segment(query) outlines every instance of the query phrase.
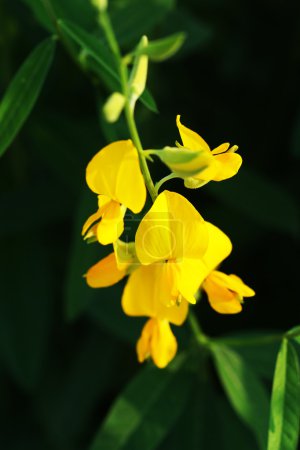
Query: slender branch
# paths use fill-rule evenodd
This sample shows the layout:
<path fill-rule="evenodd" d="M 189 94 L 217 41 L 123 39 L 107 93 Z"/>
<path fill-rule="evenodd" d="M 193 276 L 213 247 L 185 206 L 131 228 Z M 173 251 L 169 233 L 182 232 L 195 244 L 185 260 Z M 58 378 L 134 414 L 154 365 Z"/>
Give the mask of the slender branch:
<path fill-rule="evenodd" d="M 164 183 L 172 179 L 177 178 L 179 178 L 175 175 L 177 174 L 171 173 L 170 174 L 164 177 L 158 182 L 155 185 L 156 192 L 158 193 L 159 190 Z"/>
<path fill-rule="evenodd" d="M 192 310 L 189 311 L 188 320 L 189 324 L 192 332 L 196 340 L 199 344 L 203 346 L 203 345 L 207 346 L 210 341 L 210 339 L 206 336 L 202 330 L 198 320 L 195 314 Z"/>
<path fill-rule="evenodd" d="M 157 195 L 147 162 L 136 125 L 133 112 L 130 106 L 128 88 L 128 79 L 127 68 L 122 57 L 118 42 L 117 42 L 109 16 L 105 10 L 99 14 L 99 20 L 104 32 L 109 45 L 115 57 L 118 67 L 121 83 L 122 92 L 125 98 L 125 115 L 129 131 L 134 144 L 138 151 L 141 170 L 143 174 L 147 188 L 153 202 L 156 200 Z"/>

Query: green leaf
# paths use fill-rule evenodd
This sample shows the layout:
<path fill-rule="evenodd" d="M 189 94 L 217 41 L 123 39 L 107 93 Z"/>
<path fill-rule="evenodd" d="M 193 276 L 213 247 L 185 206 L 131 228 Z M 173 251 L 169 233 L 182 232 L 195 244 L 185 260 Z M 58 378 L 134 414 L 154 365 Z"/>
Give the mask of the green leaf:
<path fill-rule="evenodd" d="M 97 13 L 96 8 L 93 7 L 91 1 L 83 0 L 29 0 L 23 0 L 33 12 L 35 16 L 42 26 L 48 30 L 55 32 L 55 27 L 54 23 L 56 18 L 67 19 L 88 30 L 93 29 L 97 26 Z"/>
<path fill-rule="evenodd" d="M 134 54 L 137 55 L 142 55 L 140 54 L 148 55 L 152 61 L 163 61 L 173 56 L 180 49 L 184 42 L 186 38 L 186 33 L 180 32 L 171 35 L 165 38 L 160 39 L 149 42 L 147 46 L 143 48 L 137 48 Z"/>
<path fill-rule="evenodd" d="M 148 33 L 171 11 L 175 4 L 174 0 L 149 0 L 145 1 L 135 0 L 126 1 L 124 7 L 123 5 L 111 13 L 111 17 L 114 29 L 119 43 L 123 45 L 127 44 L 139 39 L 143 35 Z"/>
<path fill-rule="evenodd" d="M 159 112 L 155 101 L 151 93 L 147 87 L 139 99 L 149 110 L 155 113 L 157 113 Z"/>
<path fill-rule="evenodd" d="M 235 352 L 224 346 L 213 346 L 213 354 L 216 367 L 218 373 L 224 389 L 232 406 L 238 415 L 244 422 L 254 433 L 261 449 L 265 450 L 268 426 L 269 406 L 269 401 L 263 385 L 251 367 Z"/>
<path fill-rule="evenodd" d="M 268 342 L 264 342 L 264 339 L 272 334 L 272 331 L 261 331 L 244 332 L 237 332 L 221 338 L 223 344 L 230 347 L 232 340 L 238 340 L 242 337 L 244 344 L 234 346 L 234 349 L 249 366 L 250 364 L 252 368 L 259 376 L 272 381 L 274 372 L 276 359 L 280 343 L 278 341 Z M 250 343 L 254 339 L 259 341 L 255 343 Z M 247 342 L 247 337 L 250 340 Z"/>
<path fill-rule="evenodd" d="M 286 337 L 295 340 L 299 345 L 300 343 L 300 325 L 294 327 L 286 333 Z"/>
<path fill-rule="evenodd" d="M 154 450 L 165 437 L 184 409 L 190 390 L 191 385 L 188 374 L 181 370 L 186 358 L 183 354 L 178 356 L 175 360 L 167 369 L 160 370 L 150 364 L 142 370 L 138 374 L 118 398 L 112 407 L 104 423 L 91 446 L 91 450 Z"/>
<path fill-rule="evenodd" d="M 4 153 L 7 148 L 12 142 L 30 113 L 38 97 L 44 82 L 54 55 L 55 43 L 53 39 L 49 38 L 44 41 L 36 47 L 26 60 L 18 71 L 8 88 L 0 105 L 0 156 Z"/>
<path fill-rule="evenodd" d="M 83 65 L 85 64 L 84 59 L 88 56 L 92 57 L 97 64 L 99 68 L 102 79 L 108 86 L 111 90 L 117 91 L 120 90 L 120 79 L 115 65 L 114 58 L 109 49 L 99 39 L 87 32 L 85 30 L 69 21 L 63 20 L 58 20 L 57 24 L 61 32 L 78 45 L 81 49 L 81 53 L 78 57 L 81 61 Z"/>
<path fill-rule="evenodd" d="M 299 235 L 300 222 L 299 221 L 299 211 L 298 204 L 292 193 L 288 192 L 283 186 L 265 178 L 258 173 L 248 168 L 242 167 L 238 175 L 231 180 L 227 180 L 222 183 L 222 186 L 217 183 L 210 183 L 207 186 L 208 191 L 222 202 L 250 218 L 255 222 L 269 229 L 288 233 L 297 236 Z"/>
<path fill-rule="evenodd" d="M 271 410 L 269 427 L 268 450 L 296 450 L 299 436 L 300 404 L 300 371 L 298 357 L 296 352 L 292 344 L 286 339 L 283 340 L 277 359 L 273 385 L 271 403 Z"/>

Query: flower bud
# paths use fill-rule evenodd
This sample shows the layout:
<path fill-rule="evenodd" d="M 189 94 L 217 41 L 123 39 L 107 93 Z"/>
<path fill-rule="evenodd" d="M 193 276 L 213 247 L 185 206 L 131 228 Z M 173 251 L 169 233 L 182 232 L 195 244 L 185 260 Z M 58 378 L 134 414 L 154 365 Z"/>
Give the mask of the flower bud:
<path fill-rule="evenodd" d="M 114 92 L 114 93 L 110 95 L 103 107 L 103 113 L 105 118 L 109 123 L 113 123 L 117 121 L 124 107 L 125 103 L 125 99 L 124 95 L 118 92 Z"/>
<path fill-rule="evenodd" d="M 91 0 L 92 5 L 98 9 L 100 13 L 101 12 L 106 11 L 108 4 L 108 0 Z"/>

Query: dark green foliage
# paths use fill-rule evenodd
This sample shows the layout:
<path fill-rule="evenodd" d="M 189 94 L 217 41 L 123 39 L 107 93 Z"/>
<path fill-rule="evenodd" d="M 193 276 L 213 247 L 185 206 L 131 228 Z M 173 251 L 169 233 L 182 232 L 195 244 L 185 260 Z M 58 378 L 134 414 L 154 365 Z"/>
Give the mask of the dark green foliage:
<path fill-rule="evenodd" d="M 141 368 L 136 361 L 135 344 L 145 320 L 126 317 L 119 306 L 124 282 L 102 290 L 88 288 L 83 277 L 87 269 L 113 249 L 83 242 L 80 235 L 83 222 L 97 208 L 96 199 L 85 186 L 85 167 L 91 157 L 110 140 L 129 138 L 122 118 L 114 125 L 105 124 L 100 110 L 110 92 L 120 88 L 119 74 L 97 21 L 97 12 L 88 0 L 4 0 L 0 7 L 0 89 L 2 102 L 0 106 L 0 209 L 0 448 L 7 450 L 172 450 L 245 450 L 296 450 L 299 421 L 299 236 L 298 185 L 300 136 L 299 129 L 300 94 L 299 87 L 299 5 L 262 1 L 258 4 L 245 2 L 178 0 L 109 0 L 112 21 L 124 54 L 132 53 L 143 33 L 153 42 L 175 33 L 184 33 L 186 39 L 177 55 L 161 64 L 150 64 L 149 83 L 137 108 L 137 120 L 145 148 L 173 145 L 179 138 L 175 123 L 175 114 L 181 114 L 183 123 L 201 134 L 212 147 L 228 141 L 239 146 L 244 162 L 239 175 L 231 180 L 207 185 L 202 190 L 186 191 L 181 181 L 172 180 L 165 187 L 185 194 L 206 219 L 213 222 L 230 235 L 234 246 L 233 255 L 223 264 L 224 271 L 238 274 L 257 291 L 257 296 L 245 302 L 243 313 L 235 316 L 221 316 L 210 309 L 204 296 L 196 310 L 207 334 L 215 337 L 213 353 L 192 347 L 189 326 L 178 328 L 179 356 L 167 370 L 160 370 L 149 364 Z M 167 168 L 157 160 L 150 167 L 155 181 L 167 174 Z M 162 50 L 168 53 L 172 47 L 167 39 Z M 290 330 L 282 341 L 283 330 Z"/>

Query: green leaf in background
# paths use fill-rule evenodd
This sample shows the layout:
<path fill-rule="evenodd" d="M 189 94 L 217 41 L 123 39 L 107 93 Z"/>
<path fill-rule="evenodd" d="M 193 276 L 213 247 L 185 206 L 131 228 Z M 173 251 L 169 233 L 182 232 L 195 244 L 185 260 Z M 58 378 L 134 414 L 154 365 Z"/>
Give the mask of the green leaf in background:
<path fill-rule="evenodd" d="M 90 450 L 154 450 L 164 438 L 182 412 L 188 399 L 191 384 L 188 373 L 181 370 L 182 366 L 186 359 L 185 355 L 181 353 L 167 369 L 161 370 L 149 365 L 139 372 L 117 399 L 111 409 L 92 445 Z"/>
<path fill-rule="evenodd" d="M 213 355 L 217 371 L 225 391 L 231 404 L 238 415 L 244 422 L 254 433 L 261 449 L 264 450 L 266 447 L 269 411 L 269 400 L 263 385 L 251 367 L 235 352 L 229 348 L 224 346 L 213 346 Z"/>
<path fill-rule="evenodd" d="M 112 10 L 111 15 L 113 26 L 120 44 L 125 45 L 131 43 L 135 40 L 139 40 L 142 35 L 147 34 L 172 10 L 175 5 L 175 0 L 149 0 L 145 1 L 137 0 L 129 0 L 131 1 L 120 2 L 120 7 Z"/>
<path fill-rule="evenodd" d="M 248 337 L 249 341 L 247 344 L 234 346 L 234 349 L 247 364 L 251 366 L 253 370 L 259 376 L 272 381 L 274 372 L 276 359 L 280 343 L 276 341 L 270 342 L 264 342 L 263 339 L 272 334 L 271 330 L 267 331 L 258 331 L 239 332 L 231 334 L 228 336 L 221 338 L 223 344 L 230 347 L 232 340 L 238 340 L 242 338 L 244 343 Z M 251 343 L 252 339 L 257 339 L 256 343 Z M 262 343 L 258 343 L 261 339 Z"/>
<path fill-rule="evenodd" d="M 32 390 L 38 382 L 43 370 L 44 359 L 47 349 L 53 310 L 52 295 L 52 274 L 47 253 L 47 249 L 37 233 L 23 234 L 19 233 L 13 240 L 1 240 L 0 300 L 0 358 L 17 383 L 26 390 Z"/>
<path fill-rule="evenodd" d="M 300 371 L 298 357 L 293 345 L 286 339 L 283 340 L 277 359 L 273 385 L 271 403 L 271 410 L 269 427 L 268 450 L 296 450 L 299 437 L 300 403 Z"/>
<path fill-rule="evenodd" d="M 186 37 L 185 33 L 180 32 L 171 35 L 167 37 L 149 42 L 147 46 L 142 48 L 138 48 L 134 53 L 136 55 L 144 54 L 149 56 L 152 61 L 163 61 L 173 56 L 177 52 L 178 52 L 181 47 L 185 41 Z"/>
<path fill-rule="evenodd" d="M 96 9 L 92 6 L 92 2 L 87 0 L 44 0 L 22 0 L 33 12 L 36 18 L 45 29 L 55 32 L 55 28 L 54 23 L 56 18 L 69 19 L 85 29 L 94 29 L 97 25 L 96 15 L 97 15 Z"/>
<path fill-rule="evenodd" d="M 147 87 L 139 99 L 149 110 L 155 113 L 159 113 L 156 103 L 151 93 Z"/>
<path fill-rule="evenodd" d="M 115 64 L 113 56 L 108 48 L 100 40 L 77 25 L 76 25 L 69 21 L 63 20 L 58 20 L 58 26 L 61 32 L 76 43 L 80 47 L 82 52 L 84 52 L 87 56 L 91 56 L 98 65 L 100 69 L 100 73 L 103 72 L 103 80 L 111 90 L 120 90 L 120 79 Z"/>
<path fill-rule="evenodd" d="M 53 58 L 55 47 L 55 41 L 51 38 L 44 41 L 36 47 L 26 60 L 18 71 L 5 93 L 0 105 L 0 156 L 4 153 L 8 146 L 10 145 L 30 113 L 37 99 L 42 87 L 51 64 Z"/>
<path fill-rule="evenodd" d="M 232 180 L 227 180 L 222 183 L 211 183 L 207 186 L 207 190 L 220 201 L 226 205 L 233 208 L 266 228 L 288 233 L 294 236 L 299 236 L 300 223 L 299 218 L 299 208 L 295 197 L 282 186 L 260 175 L 255 171 L 242 166 L 237 176 Z"/>
<path fill-rule="evenodd" d="M 300 344 L 300 325 L 294 327 L 286 333 L 286 337 L 292 339 L 299 344 Z"/>

